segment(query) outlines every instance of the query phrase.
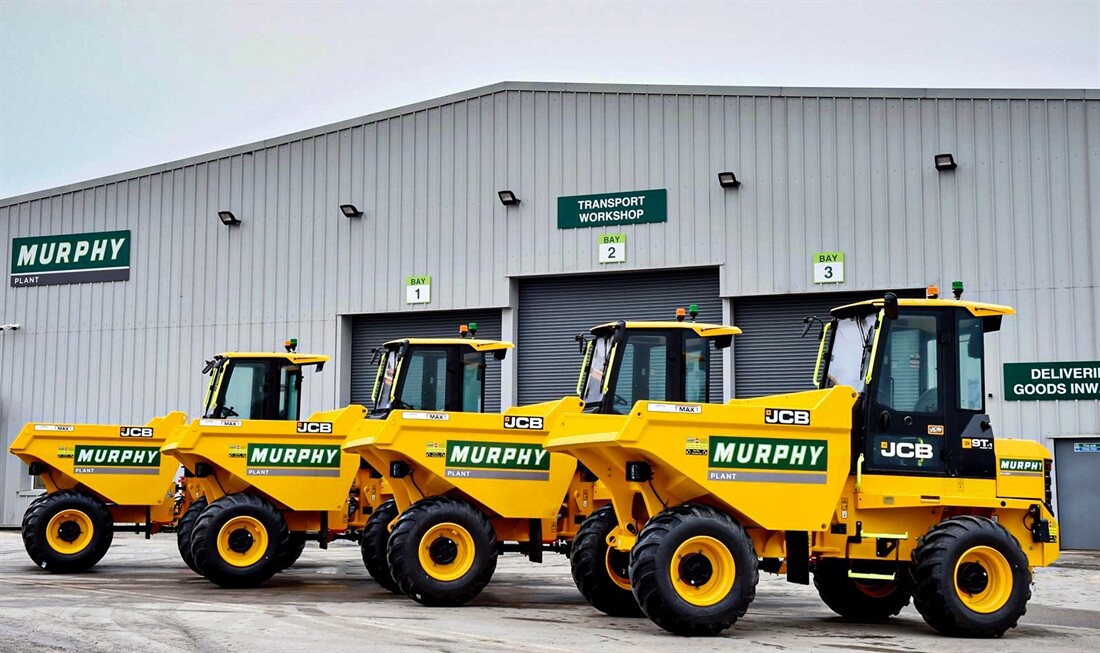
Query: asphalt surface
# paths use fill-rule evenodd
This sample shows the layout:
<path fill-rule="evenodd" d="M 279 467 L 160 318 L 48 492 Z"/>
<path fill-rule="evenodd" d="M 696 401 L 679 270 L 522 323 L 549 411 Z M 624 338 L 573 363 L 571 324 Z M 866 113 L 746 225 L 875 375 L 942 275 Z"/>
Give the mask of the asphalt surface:
<path fill-rule="evenodd" d="M 1100 554 L 1068 553 L 1054 567 L 1037 570 L 1029 610 L 1019 626 L 998 640 L 957 640 L 937 635 L 910 605 L 890 623 L 871 625 L 848 623 L 832 614 L 810 587 L 793 585 L 776 576 L 762 573 L 756 599 L 745 617 L 720 637 L 687 639 L 667 635 L 647 619 L 614 619 L 589 607 L 573 586 L 566 558 L 549 553 L 544 564 L 538 566 L 515 554 L 502 557 L 492 584 L 472 604 L 456 609 L 429 609 L 379 588 L 365 573 L 356 544 L 337 542 L 324 552 L 311 543 L 299 563 L 259 589 L 223 591 L 189 571 L 179 558 L 172 533 L 146 540 L 135 534 L 117 534 L 110 553 L 89 573 L 65 576 L 46 574 L 30 563 L 17 531 L 0 531 L 0 651 L 164 652 L 209 651 L 303 652 L 314 651 L 633 651 L 730 651 L 759 649 L 837 651 L 1085 651 L 1100 652 Z"/>

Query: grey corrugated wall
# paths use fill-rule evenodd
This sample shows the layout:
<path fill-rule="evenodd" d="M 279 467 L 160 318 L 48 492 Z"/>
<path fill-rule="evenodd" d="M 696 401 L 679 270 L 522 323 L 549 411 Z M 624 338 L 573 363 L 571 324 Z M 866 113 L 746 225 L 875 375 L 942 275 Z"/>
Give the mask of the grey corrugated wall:
<path fill-rule="evenodd" d="M 405 276 L 432 274 L 433 309 L 508 307 L 514 298 L 510 276 L 597 271 L 595 238 L 602 232 L 627 232 L 631 255 L 617 270 L 719 264 L 723 296 L 901 287 L 965 279 L 969 298 L 1008 303 L 1020 310 L 991 346 L 988 385 L 1001 434 L 1042 439 L 1051 435 L 1100 432 L 1100 402 L 1000 403 L 1002 361 L 1100 360 L 1100 91 L 973 91 L 713 88 L 505 83 L 278 139 L 0 202 L 0 264 L 8 269 L 12 237 L 128 228 L 134 231 L 130 282 L 0 290 L 0 322 L 21 322 L 24 330 L 0 332 L 0 422 L 9 441 L 25 420 L 137 422 L 175 407 L 195 410 L 202 381 L 197 372 L 201 357 L 223 349 L 272 349 L 287 336 L 299 336 L 303 349 L 336 353 L 340 314 L 420 310 L 403 304 Z M 667 187 L 670 219 L 664 225 L 556 230 L 555 197 L 566 194 Z M 847 252 L 847 283 L 830 289 L 810 284 L 810 253 L 836 249 Z M 11 498 L 28 483 L 10 455 L 0 467 L 1 524 L 16 523 L 25 501 Z M 328 408 L 339 397 L 336 367 L 310 380 L 307 407 Z M 931 156 L 952 151 L 960 168 L 937 174 Z M 725 192 L 715 182 L 719 170 L 734 170 L 744 185 Z M 494 196 L 503 187 L 516 191 L 523 204 L 506 210 Z M 232 209 L 244 224 L 229 230 L 214 217 L 218 209 Z M 345 220 L 336 205 L 350 200 L 366 212 L 362 219 Z"/>

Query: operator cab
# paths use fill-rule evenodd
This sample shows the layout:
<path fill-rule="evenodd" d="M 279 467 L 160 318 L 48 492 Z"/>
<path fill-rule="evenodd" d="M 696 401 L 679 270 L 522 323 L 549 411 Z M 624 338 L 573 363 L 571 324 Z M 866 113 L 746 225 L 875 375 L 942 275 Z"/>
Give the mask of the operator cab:
<path fill-rule="evenodd" d="M 882 299 L 862 302 L 833 309 L 822 331 L 815 381 L 820 389 L 850 385 L 859 395 L 853 420 L 853 466 L 862 454 L 864 473 L 993 478 L 995 471 L 994 434 L 985 410 L 984 365 L 984 334 L 999 330 L 1003 316 L 1016 312 L 1007 306 L 961 301 L 962 283 L 954 282 L 955 300 L 939 299 L 937 289 L 930 287 L 927 299 L 899 299 L 890 292 Z"/>
<path fill-rule="evenodd" d="M 603 324 L 590 329 L 591 338 L 581 335 L 575 336 L 585 356 L 578 382 L 577 392 L 584 402 L 585 413 L 624 414 L 639 400 L 707 403 L 711 394 L 710 377 L 711 366 L 720 364 L 713 354 L 731 344 L 733 336 L 742 332 L 737 327 L 693 322 L 698 310 L 693 304 L 690 310 L 692 322 L 683 322 L 684 309 L 677 309 L 678 322 L 617 322 Z"/>
<path fill-rule="evenodd" d="M 211 419 L 299 420 L 303 369 L 313 367 L 320 373 L 329 356 L 294 353 L 298 340 L 293 339 L 286 342 L 287 353 L 257 352 L 246 353 L 232 352 L 215 355 L 204 367 L 202 373 L 211 375 L 204 402 L 203 417 Z"/>
<path fill-rule="evenodd" d="M 384 418 L 393 410 L 445 411 L 479 413 L 484 412 L 486 356 L 491 355 L 497 360 L 502 360 L 514 345 L 508 342 L 475 339 L 476 323 L 459 327 L 460 338 L 413 338 L 391 341 L 374 350 L 378 369 L 372 393 L 373 406 L 369 418 Z"/>

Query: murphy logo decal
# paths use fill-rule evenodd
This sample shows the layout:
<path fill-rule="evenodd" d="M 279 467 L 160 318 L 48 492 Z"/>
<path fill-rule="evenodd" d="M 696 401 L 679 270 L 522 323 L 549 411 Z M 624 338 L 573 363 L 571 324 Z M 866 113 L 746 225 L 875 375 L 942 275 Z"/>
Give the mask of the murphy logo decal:
<path fill-rule="evenodd" d="M 1038 476 L 1044 474 L 1043 460 L 1026 459 L 1002 458 L 999 462 L 1000 475 L 1007 476 L 1017 475 L 1024 476 Z"/>
<path fill-rule="evenodd" d="M 712 436 L 710 442 L 708 481 L 795 483 L 822 484 L 826 483 L 827 441 L 815 440 Z"/>
<path fill-rule="evenodd" d="M 445 476 L 449 478 L 470 478 L 524 480 L 549 480 L 549 453 L 539 445 L 527 444 L 466 441 L 448 441 L 447 446 Z"/>
<path fill-rule="evenodd" d="M 127 230 L 64 235 L 15 238 L 12 242 L 10 286 L 14 287 L 52 285 L 88 282 L 122 281 L 129 280 L 131 231 Z"/>
<path fill-rule="evenodd" d="M 74 457 L 74 474 L 122 474 L 155 475 L 159 473 L 161 455 L 159 447 L 76 445 Z"/>
<path fill-rule="evenodd" d="M 247 476 L 314 476 L 337 477 L 340 473 L 340 445 L 293 445 L 250 443 L 248 447 L 247 462 Z"/>

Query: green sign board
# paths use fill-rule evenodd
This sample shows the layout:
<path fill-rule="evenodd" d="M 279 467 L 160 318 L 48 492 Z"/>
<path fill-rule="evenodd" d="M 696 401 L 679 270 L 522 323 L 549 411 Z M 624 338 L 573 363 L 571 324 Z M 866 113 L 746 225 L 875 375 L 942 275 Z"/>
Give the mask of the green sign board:
<path fill-rule="evenodd" d="M 1004 392 L 1006 400 L 1019 401 L 1090 400 L 1100 400 L 1100 361 L 1082 361 L 1078 362 L 1013 363 L 1004 363 Z"/>
<path fill-rule="evenodd" d="M 667 189 L 662 189 L 647 190 L 589 195 L 558 197 L 558 229 L 565 229 L 667 222 Z"/>
<path fill-rule="evenodd" d="M 15 287 L 129 280 L 130 254 L 131 231 L 125 230 L 64 235 L 15 238 L 12 242 L 10 286 Z"/>

